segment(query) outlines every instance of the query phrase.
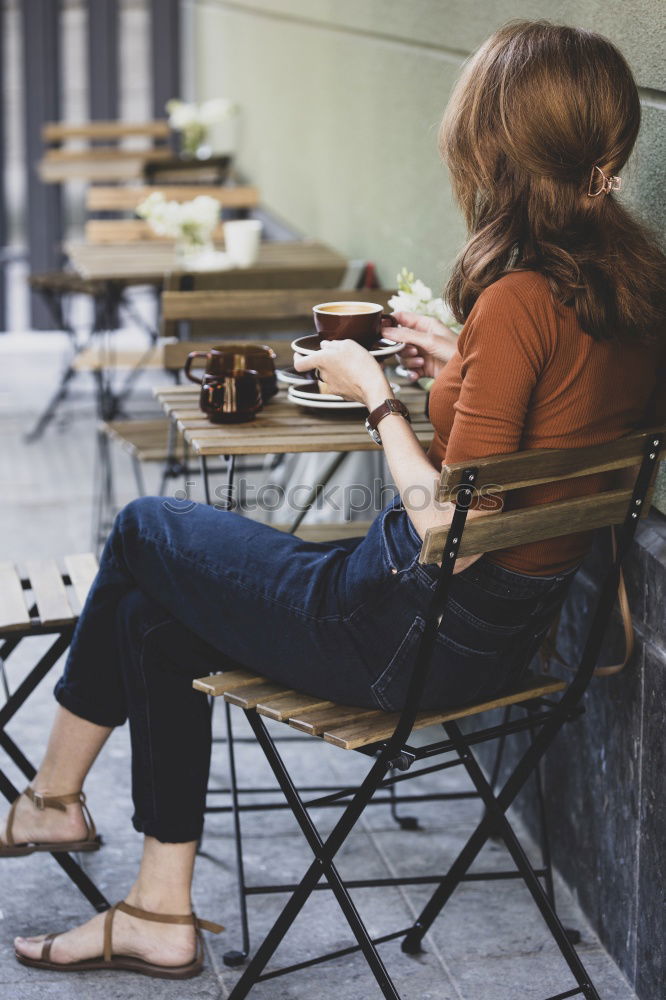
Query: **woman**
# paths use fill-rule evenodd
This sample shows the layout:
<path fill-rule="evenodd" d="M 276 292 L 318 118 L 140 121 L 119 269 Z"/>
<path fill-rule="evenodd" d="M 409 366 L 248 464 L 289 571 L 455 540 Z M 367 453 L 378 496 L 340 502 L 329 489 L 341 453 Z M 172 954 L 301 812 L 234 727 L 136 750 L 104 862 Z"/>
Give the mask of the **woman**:
<path fill-rule="evenodd" d="M 436 378 L 429 403 L 435 438 L 426 457 L 403 415 L 388 413 L 378 425 L 387 460 L 403 499 L 380 514 L 364 541 L 313 545 L 231 513 L 146 498 L 128 505 L 116 520 L 55 693 L 59 706 L 44 760 L 29 792 L 18 800 L 4 829 L 2 855 L 97 845 L 78 791 L 112 728 L 130 718 L 133 761 L 134 826 L 146 836 L 137 882 L 104 931 L 104 915 L 53 939 L 15 939 L 19 961 L 46 969 L 123 968 L 166 977 L 192 976 L 202 968 L 189 892 L 197 840 L 201 832 L 210 750 L 207 700 L 191 689 L 192 678 L 238 662 L 284 684 L 338 701 L 391 710 L 401 707 L 435 571 L 416 562 L 425 529 L 449 521 L 452 512 L 433 500 L 440 463 L 523 449 L 573 447 L 611 441 L 641 423 L 655 394 L 666 298 L 665 259 L 655 244 L 616 199 L 617 175 L 632 151 L 640 121 L 636 86 L 622 55 L 604 38 L 583 30 L 522 21 L 502 28 L 470 60 L 448 106 L 441 132 L 442 151 L 469 228 L 469 240 L 456 263 L 446 292 L 454 313 L 465 325 L 458 342 L 443 325 L 399 313 L 400 336 L 410 345 L 403 362 Z M 563 598 L 590 539 L 579 533 L 557 541 L 523 545 L 459 562 L 423 702 L 433 708 L 493 695 L 518 679 Z M 377 362 L 355 342 L 339 342 L 295 363 L 301 371 L 317 367 L 334 391 L 363 402 L 372 413 L 393 395 Z M 599 488 L 591 482 L 533 488 L 521 503 L 536 504 Z"/>

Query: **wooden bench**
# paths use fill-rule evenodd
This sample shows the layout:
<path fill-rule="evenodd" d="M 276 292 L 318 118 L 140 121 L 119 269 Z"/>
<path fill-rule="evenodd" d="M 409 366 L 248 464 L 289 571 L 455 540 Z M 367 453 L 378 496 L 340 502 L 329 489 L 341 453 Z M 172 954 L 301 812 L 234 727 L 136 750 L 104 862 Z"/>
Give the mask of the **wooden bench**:
<path fill-rule="evenodd" d="M 194 680 L 194 688 L 242 709 L 314 857 L 300 882 L 278 888 L 293 894 L 232 991 L 229 1000 L 241 1000 L 264 975 L 267 963 L 315 888 L 333 890 L 358 944 L 269 973 L 271 978 L 351 952 L 362 950 L 384 996 L 399 995 L 375 947 L 378 942 L 402 938 L 402 952 L 413 955 L 422 952 L 422 939 L 457 886 L 466 879 L 522 878 L 580 988 L 556 995 L 569 996 L 575 992 L 598 998 L 585 967 L 555 912 L 549 854 L 544 851 L 542 868 L 536 870 L 526 856 L 506 813 L 566 723 L 582 714 L 580 703 L 594 672 L 616 596 L 621 566 L 631 545 L 639 518 L 648 506 L 666 426 L 637 431 L 615 442 L 586 448 L 528 451 L 443 466 L 437 498 L 454 503 L 450 524 L 426 530 L 419 562 L 440 567 L 437 580 L 418 612 L 425 625 L 409 671 L 403 711 L 389 712 L 334 703 L 301 690 L 293 690 L 251 670 L 239 669 Z M 556 677 L 528 675 L 497 696 L 466 705 L 434 710 L 422 708 L 423 693 L 457 558 L 470 555 L 608 526 L 617 528 L 617 549 L 602 582 L 596 607 L 588 613 L 588 637 L 571 682 Z M 377 792 L 403 780 L 439 769 L 432 761 L 446 756 L 440 767 L 463 766 L 485 808 L 468 841 L 447 872 L 409 874 L 408 853 L 399 879 L 367 878 L 349 883 L 341 875 L 334 860 Z M 331 794 L 305 802 L 266 725 L 265 719 L 291 727 L 326 744 L 365 755 L 370 765 L 364 777 Z M 349 888 L 434 883 L 434 892 L 410 927 L 373 940 L 351 900 Z M 512 493 L 528 486 L 564 481 L 601 473 L 604 481 L 597 493 L 529 507 L 515 507 L 499 515 L 467 518 L 474 492 Z M 518 762 L 498 792 L 483 772 L 473 748 L 484 743 L 503 740 L 520 733 L 529 736 L 528 749 L 519 751 Z M 490 835 L 501 835 L 516 868 L 512 870 L 468 873 Z M 343 809 L 330 834 L 319 834 L 310 811 L 336 800 Z M 482 717 L 491 709 L 514 706 L 524 711 L 522 717 L 488 725 Z M 245 896 L 274 891 L 276 886 L 246 886 L 239 864 L 243 918 Z M 411 744 L 411 733 L 441 724 L 444 738 L 431 735 Z M 406 772 L 421 761 L 428 766 L 394 777 L 395 769 Z M 232 962 L 237 965 L 247 953 L 233 953 Z M 458 722 L 468 719 L 464 733 Z"/>
<path fill-rule="evenodd" d="M 27 780 L 31 781 L 37 771 L 6 728 L 38 685 L 67 650 L 77 621 L 97 571 L 97 561 L 90 552 L 65 556 L 63 570 L 53 558 L 33 558 L 26 560 L 23 573 L 13 562 L 0 561 L 0 677 L 6 700 L 0 707 L 0 746 Z M 36 636 L 51 637 L 51 642 L 12 692 L 9 675 L 13 655 L 23 640 Z M 99 912 L 108 909 L 108 902 L 70 854 L 58 854 L 52 856 L 87 899 Z M 10 804 L 20 794 L 4 770 L 0 769 L 0 791 Z"/>

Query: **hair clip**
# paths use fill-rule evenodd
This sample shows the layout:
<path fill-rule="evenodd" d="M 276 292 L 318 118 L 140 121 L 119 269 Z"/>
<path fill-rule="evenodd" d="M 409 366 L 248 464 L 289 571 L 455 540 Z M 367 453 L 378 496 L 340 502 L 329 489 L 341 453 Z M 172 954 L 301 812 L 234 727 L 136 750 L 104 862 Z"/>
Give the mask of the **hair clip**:
<path fill-rule="evenodd" d="M 618 176 L 607 176 L 604 172 L 598 165 L 594 165 L 591 171 L 587 194 L 590 197 L 596 197 L 602 194 L 609 194 L 613 191 L 620 191 L 622 184 L 622 178 Z M 596 191 L 593 190 L 596 178 L 595 171 L 600 175 L 600 185 Z"/>

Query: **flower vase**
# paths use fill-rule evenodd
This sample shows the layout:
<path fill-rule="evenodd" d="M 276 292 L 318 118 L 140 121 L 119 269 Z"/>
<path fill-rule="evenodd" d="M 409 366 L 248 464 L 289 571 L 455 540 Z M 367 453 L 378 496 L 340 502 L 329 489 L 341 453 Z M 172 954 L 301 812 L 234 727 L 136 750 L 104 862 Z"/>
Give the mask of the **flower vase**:
<path fill-rule="evenodd" d="M 204 124 L 192 124 L 182 130 L 181 149 L 181 154 L 184 159 L 206 159 L 210 157 L 212 151 L 209 142 L 209 130 Z"/>
<path fill-rule="evenodd" d="M 178 267 L 183 270 L 196 269 L 197 264 L 200 259 L 210 254 L 214 254 L 215 249 L 212 236 L 202 240 L 194 240 L 188 236 L 182 236 L 176 240 L 175 247 L 175 254 Z"/>

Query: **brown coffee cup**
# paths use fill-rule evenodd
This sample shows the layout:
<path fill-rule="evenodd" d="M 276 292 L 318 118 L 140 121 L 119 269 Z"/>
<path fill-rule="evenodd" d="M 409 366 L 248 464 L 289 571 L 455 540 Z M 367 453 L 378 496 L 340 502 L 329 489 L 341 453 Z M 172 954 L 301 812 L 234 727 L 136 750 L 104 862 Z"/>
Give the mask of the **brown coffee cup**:
<path fill-rule="evenodd" d="M 235 369 L 221 376 L 204 374 L 201 384 L 200 407 L 212 423 L 239 423 L 252 421 L 263 405 L 259 375 L 256 371 L 248 369 Z"/>
<path fill-rule="evenodd" d="M 184 373 L 188 379 L 200 385 L 205 377 L 222 378 L 231 372 L 247 369 L 257 372 L 261 387 L 262 398 L 265 402 L 278 392 L 278 388 L 275 367 L 276 353 L 268 346 L 241 342 L 232 342 L 212 347 L 207 352 L 197 351 L 189 353 L 184 366 Z M 191 371 L 192 363 L 199 358 L 206 360 L 204 375 L 200 377 Z"/>
<path fill-rule="evenodd" d="M 324 340 L 337 340 L 352 339 L 368 349 L 381 338 L 383 321 L 387 321 L 390 326 L 398 326 L 397 321 L 391 316 L 383 313 L 383 307 L 378 303 L 349 301 L 332 301 L 317 305 L 313 308 L 314 322 L 320 343 Z"/>

